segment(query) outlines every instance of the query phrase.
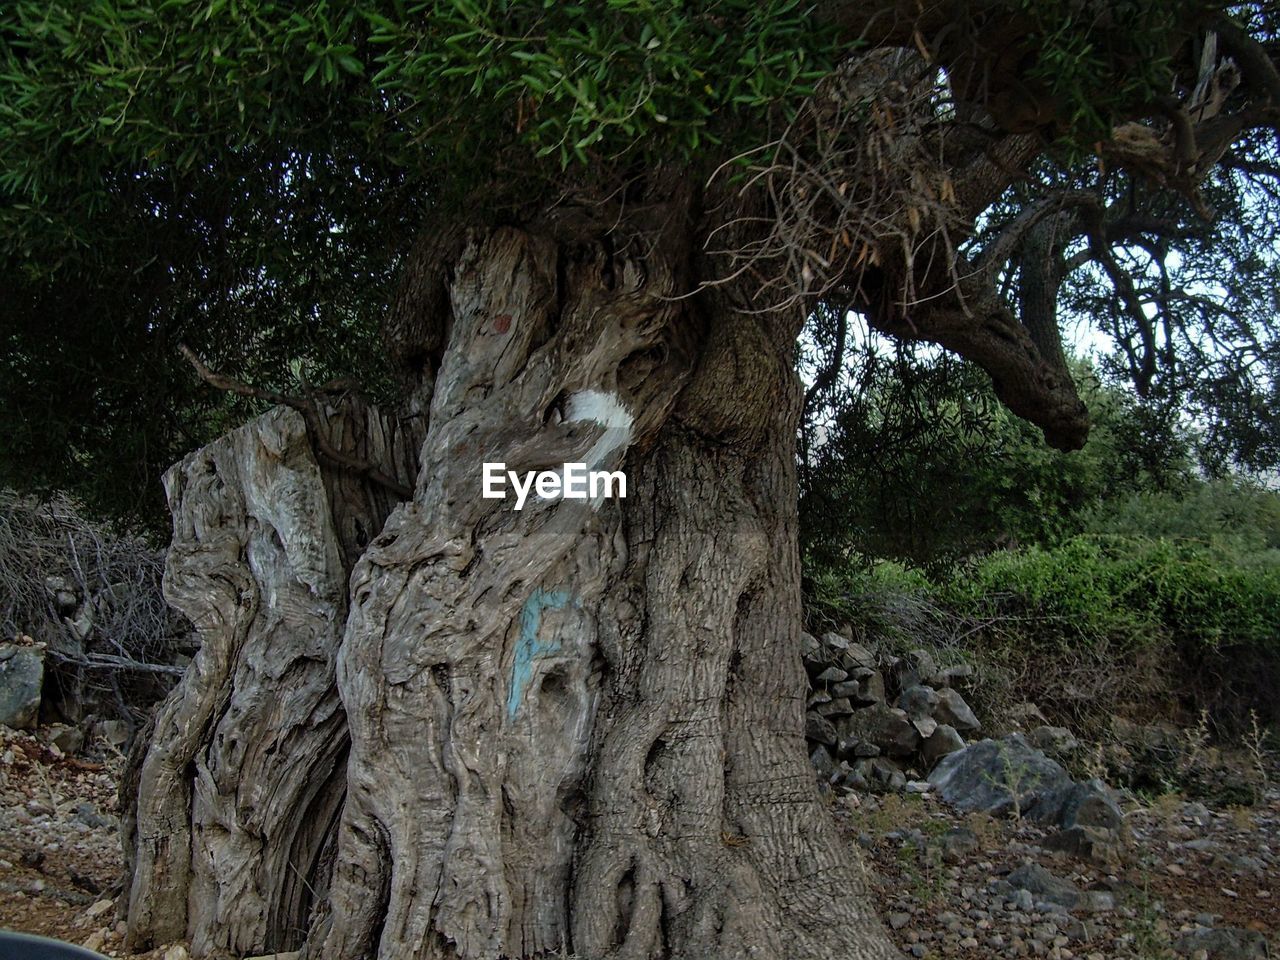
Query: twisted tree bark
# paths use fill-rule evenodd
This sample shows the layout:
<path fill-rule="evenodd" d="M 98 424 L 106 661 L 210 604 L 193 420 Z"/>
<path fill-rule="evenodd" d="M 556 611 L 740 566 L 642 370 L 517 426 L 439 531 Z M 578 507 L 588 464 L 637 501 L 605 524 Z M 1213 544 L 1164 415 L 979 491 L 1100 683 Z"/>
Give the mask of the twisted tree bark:
<path fill-rule="evenodd" d="M 550 234 L 501 229 L 469 240 L 451 274 L 443 351 L 425 379 L 432 386 L 413 499 L 396 505 L 344 580 L 345 556 L 327 519 L 341 504 L 280 411 L 189 459 L 169 481 L 176 515 L 169 593 L 202 627 L 206 647 L 164 711 L 141 771 L 129 920 L 135 944 L 191 934 L 197 952 L 305 947 L 308 957 L 526 958 L 569 952 L 594 959 L 897 957 L 869 906 L 860 862 L 824 813 L 803 751 L 794 442 L 801 395 L 792 369 L 795 329 L 737 308 L 726 295 L 683 301 L 691 268 L 682 243 L 566 243 Z M 574 462 L 628 473 L 627 499 L 501 501 L 481 498 L 481 464 L 500 461 L 519 473 Z M 376 511 L 362 511 L 354 524 L 375 530 Z"/>

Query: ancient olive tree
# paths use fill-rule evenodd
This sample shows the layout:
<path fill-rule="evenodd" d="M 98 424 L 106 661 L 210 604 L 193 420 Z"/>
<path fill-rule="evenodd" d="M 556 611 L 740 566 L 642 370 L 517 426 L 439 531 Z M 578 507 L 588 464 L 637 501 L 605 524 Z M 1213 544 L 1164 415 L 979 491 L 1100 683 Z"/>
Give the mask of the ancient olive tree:
<path fill-rule="evenodd" d="M 883 332 L 939 344 L 981 364 L 1004 402 L 1064 448 L 1082 443 L 1089 421 L 1068 374 L 1052 305 L 1071 271 L 1100 263 L 1123 302 L 1135 288 L 1114 245 L 1163 230 L 1116 186 L 1205 216 L 1202 187 L 1231 155 L 1268 164 L 1280 95 L 1268 12 L 1199 2 L 763 2 L 545 4 L 510 2 L 10 2 L 0 12 L 0 232 L 9 294 L 4 418 L 26 424 L 39 400 L 78 428 L 16 430 L 5 451 L 51 482 L 137 450 L 140 462 L 186 454 L 164 477 L 173 525 L 165 592 L 199 632 L 201 651 L 157 715 L 125 786 L 129 934 L 136 946 L 189 937 L 197 955 L 304 948 L 307 957 L 454 958 L 874 958 L 896 956 L 868 901 L 862 865 L 827 817 L 803 751 L 794 442 L 804 393 L 794 371 L 797 334 L 815 308 L 857 311 Z M 626 499 L 531 498 L 524 508 L 481 496 L 483 463 L 523 473 L 578 462 L 627 475 Z M 254 417 L 212 440 L 238 414 Z"/>

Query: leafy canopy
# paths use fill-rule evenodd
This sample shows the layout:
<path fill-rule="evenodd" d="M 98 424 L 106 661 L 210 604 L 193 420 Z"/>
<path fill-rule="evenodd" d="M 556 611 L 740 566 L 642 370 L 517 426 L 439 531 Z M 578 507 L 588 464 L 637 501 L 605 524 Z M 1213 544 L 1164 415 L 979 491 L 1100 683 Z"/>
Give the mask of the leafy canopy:
<path fill-rule="evenodd" d="M 353 374 L 376 392 L 393 389 L 376 336 L 413 237 L 445 217 L 510 218 L 584 180 L 611 181 L 665 164 L 700 178 L 731 155 L 764 143 L 849 52 L 877 43 L 876 30 L 896 30 L 897 4 L 779 0 L 603 0 L 591 3 L 461 0 L 284 3 L 271 0 L 8 0 L 0 9 L 0 483 L 76 489 L 101 511 L 157 516 L 160 469 L 244 415 L 243 402 L 215 396 L 195 383 L 174 347 L 183 340 L 214 366 L 266 388 L 295 392 L 301 382 Z M 1190 19 L 1217 6 L 1194 0 L 1133 0 L 1101 5 L 1073 0 L 971 0 L 958 4 L 940 37 L 967 38 L 991 24 L 1016 23 L 1032 83 L 1046 89 L 1075 129 L 1057 129 L 1085 145 L 1137 100 L 1169 87 L 1172 51 Z M 913 46 L 909 25 L 892 43 Z"/>

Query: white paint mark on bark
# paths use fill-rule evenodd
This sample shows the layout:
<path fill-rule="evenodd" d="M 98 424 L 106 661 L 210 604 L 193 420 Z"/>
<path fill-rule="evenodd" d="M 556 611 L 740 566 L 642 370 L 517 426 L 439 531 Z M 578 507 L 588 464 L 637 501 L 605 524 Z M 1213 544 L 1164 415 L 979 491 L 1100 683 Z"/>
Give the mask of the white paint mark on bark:
<path fill-rule="evenodd" d="M 567 398 L 566 422 L 592 421 L 604 428 L 604 432 L 584 457 L 589 469 L 599 468 L 612 453 L 629 444 L 634 419 L 615 394 L 592 389 L 578 392 Z"/>
<path fill-rule="evenodd" d="M 615 394 L 589 388 L 570 395 L 566 404 L 565 423 L 592 422 L 603 428 L 602 434 L 583 457 L 587 471 L 593 471 L 602 466 L 617 450 L 625 450 L 631 439 L 634 418 Z M 591 502 L 593 509 L 598 508 L 613 491 L 614 484 L 620 482 L 621 496 L 625 496 L 625 476 L 618 474 L 602 484 L 603 490 L 599 490 L 593 479 Z M 548 499 L 538 489 L 539 499 Z M 565 478 L 561 476 L 561 489 L 565 487 Z"/>

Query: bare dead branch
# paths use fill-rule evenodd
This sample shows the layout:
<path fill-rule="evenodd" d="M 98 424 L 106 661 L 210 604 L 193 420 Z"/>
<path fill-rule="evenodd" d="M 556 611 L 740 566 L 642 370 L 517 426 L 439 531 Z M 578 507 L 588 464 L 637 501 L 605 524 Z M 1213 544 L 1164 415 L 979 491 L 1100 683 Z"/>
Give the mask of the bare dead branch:
<path fill-rule="evenodd" d="M 413 490 L 387 474 L 374 464 L 337 450 L 330 441 L 324 429 L 316 403 L 312 399 L 293 397 L 250 385 L 212 370 L 184 343 L 178 345 L 178 349 L 204 381 L 222 391 L 293 408 L 302 414 L 318 454 L 332 466 L 351 471 L 395 493 L 403 500 L 411 499 Z"/>

